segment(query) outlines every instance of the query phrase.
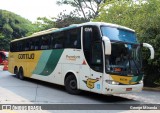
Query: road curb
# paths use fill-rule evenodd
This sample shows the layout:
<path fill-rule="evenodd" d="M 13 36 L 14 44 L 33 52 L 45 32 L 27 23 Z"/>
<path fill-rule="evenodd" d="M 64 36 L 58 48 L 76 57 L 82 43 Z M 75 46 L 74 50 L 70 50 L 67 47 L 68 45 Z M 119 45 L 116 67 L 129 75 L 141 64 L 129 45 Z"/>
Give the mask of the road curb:
<path fill-rule="evenodd" d="M 143 87 L 143 90 L 152 91 L 160 91 L 160 87 L 154 87 L 156 88 L 148 87 Z"/>

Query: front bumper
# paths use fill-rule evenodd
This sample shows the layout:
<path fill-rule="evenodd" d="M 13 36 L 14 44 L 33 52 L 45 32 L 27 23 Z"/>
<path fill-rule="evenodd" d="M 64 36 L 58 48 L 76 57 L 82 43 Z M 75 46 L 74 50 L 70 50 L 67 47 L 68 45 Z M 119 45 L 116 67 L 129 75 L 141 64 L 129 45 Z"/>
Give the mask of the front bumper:
<path fill-rule="evenodd" d="M 141 91 L 143 87 L 143 83 L 139 84 L 131 85 L 113 85 L 105 83 L 102 93 L 103 94 L 107 95 L 114 94 L 122 94 L 136 92 L 140 92 Z"/>

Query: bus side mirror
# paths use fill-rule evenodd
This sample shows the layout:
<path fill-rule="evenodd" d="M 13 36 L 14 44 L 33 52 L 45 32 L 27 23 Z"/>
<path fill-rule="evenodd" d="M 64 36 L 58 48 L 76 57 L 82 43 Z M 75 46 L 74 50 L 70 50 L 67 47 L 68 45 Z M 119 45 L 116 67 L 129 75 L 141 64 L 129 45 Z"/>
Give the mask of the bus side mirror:
<path fill-rule="evenodd" d="M 155 53 L 154 49 L 150 44 L 146 43 L 142 43 L 143 47 L 145 47 L 149 49 L 150 51 L 150 59 L 154 59 L 154 55 Z"/>
<path fill-rule="evenodd" d="M 103 36 L 102 39 L 104 43 L 104 47 L 105 55 L 111 55 L 111 43 L 109 38 L 105 36 Z"/>

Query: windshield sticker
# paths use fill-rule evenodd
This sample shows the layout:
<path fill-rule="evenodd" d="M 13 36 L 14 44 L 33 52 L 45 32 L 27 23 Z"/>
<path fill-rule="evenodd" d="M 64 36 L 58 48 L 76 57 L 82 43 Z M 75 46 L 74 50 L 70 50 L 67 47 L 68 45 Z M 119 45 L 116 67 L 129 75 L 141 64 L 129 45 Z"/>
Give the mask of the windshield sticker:
<path fill-rule="evenodd" d="M 100 84 L 97 84 L 97 89 L 100 89 Z"/>

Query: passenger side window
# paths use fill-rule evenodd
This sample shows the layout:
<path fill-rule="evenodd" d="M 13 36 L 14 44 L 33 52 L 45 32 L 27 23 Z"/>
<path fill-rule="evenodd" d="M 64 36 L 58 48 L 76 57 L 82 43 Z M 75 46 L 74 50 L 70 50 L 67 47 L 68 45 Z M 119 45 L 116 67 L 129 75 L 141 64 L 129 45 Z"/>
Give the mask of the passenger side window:
<path fill-rule="evenodd" d="M 54 45 L 53 44 L 53 48 L 57 49 L 61 49 L 64 48 L 64 41 L 65 37 L 64 32 L 58 32 L 57 34 L 56 32 L 52 41 Z"/>
<path fill-rule="evenodd" d="M 30 41 L 30 50 L 34 50 L 35 48 L 35 41 L 36 40 L 32 39 Z"/>
<path fill-rule="evenodd" d="M 30 46 L 30 41 L 29 40 L 25 40 L 25 46 L 24 50 L 27 51 L 29 50 Z"/>
<path fill-rule="evenodd" d="M 24 41 L 19 41 L 18 44 L 18 51 L 24 51 Z"/>
<path fill-rule="evenodd" d="M 34 39 L 34 50 L 39 50 L 40 48 L 40 42 L 39 38 L 40 37 Z"/>
<path fill-rule="evenodd" d="M 49 35 L 44 35 L 46 36 L 42 36 L 41 39 L 41 50 L 44 50 L 49 49 L 50 43 L 50 39 Z"/>
<path fill-rule="evenodd" d="M 81 49 L 81 28 L 75 28 L 77 29 L 72 29 L 65 32 L 66 35 L 65 40 L 65 48 L 74 48 Z"/>
<path fill-rule="evenodd" d="M 76 28 L 78 29 L 73 30 L 70 35 L 71 39 L 71 43 L 72 43 L 74 48 L 81 49 L 81 28 Z M 73 38 L 72 39 L 72 37 L 73 37 Z"/>
<path fill-rule="evenodd" d="M 50 34 L 50 38 L 51 42 L 50 48 L 53 49 L 55 48 L 55 44 L 56 42 L 55 41 L 54 34 Z"/>
<path fill-rule="evenodd" d="M 14 52 L 18 52 L 19 50 L 18 51 L 19 46 L 18 48 L 18 42 L 12 42 L 11 47 L 11 51 Z"/>
<path fill-rule="evenodd" d="M 55 49 L 70 48 L 74 48 L 81 49 L 81 28 L 76 28 L 72 29 L 64 31 L 53 33 L 45 35 L 37 36 L 30 38 L 25 39 L 17 42 L 12 42 L 11 47 L 10 46 L 11 51 L 27 51 L 40 50 Z"/>

